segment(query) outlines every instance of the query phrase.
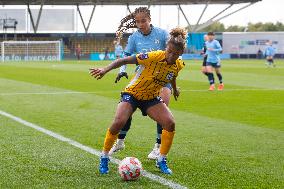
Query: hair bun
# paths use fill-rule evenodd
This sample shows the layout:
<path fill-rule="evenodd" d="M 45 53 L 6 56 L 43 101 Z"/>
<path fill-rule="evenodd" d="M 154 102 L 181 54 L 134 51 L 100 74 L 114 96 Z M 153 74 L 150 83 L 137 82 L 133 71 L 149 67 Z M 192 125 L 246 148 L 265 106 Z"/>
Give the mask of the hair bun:
<path fill-rule="evenodd" d="M 186 33 L 185 29 L 181 28 L 175 28 L 171 30 L 170 35 L 174 38 L 179 37 L 179 36 L 183 38 L 184 40 L 186 37 Z"/>

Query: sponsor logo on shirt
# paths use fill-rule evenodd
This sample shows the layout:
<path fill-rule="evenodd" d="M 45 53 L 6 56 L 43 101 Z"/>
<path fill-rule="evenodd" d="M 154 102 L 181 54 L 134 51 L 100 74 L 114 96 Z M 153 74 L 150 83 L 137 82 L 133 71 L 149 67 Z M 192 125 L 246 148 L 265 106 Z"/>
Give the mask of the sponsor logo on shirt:
<path fill-rule="evenodd" d="M 174 74 L 175 73 L 171 72 L 167 74 L 166 79 L 168 80 L 172 80 L 174 76 Z"/>
<path fill-rule="evenodd" d="M 144 60 L 149 58 L 147 53 L 143 53 L 145 54 L 141 54 L 137 57 L 141 60 Z"/>

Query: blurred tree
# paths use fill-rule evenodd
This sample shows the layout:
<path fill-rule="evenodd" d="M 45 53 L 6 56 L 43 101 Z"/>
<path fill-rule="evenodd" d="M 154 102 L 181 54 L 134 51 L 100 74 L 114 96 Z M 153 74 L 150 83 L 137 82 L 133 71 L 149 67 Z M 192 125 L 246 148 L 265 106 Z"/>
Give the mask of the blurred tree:
<path fill-rule="evenodd" d="M 223 32 L 225 31 L 225 27 L 223 23 L 219 22 L 216 22 L 211 25 L 201 30 L 200 32 L 210 32 L 208 31 L 215 32 Z"/>
<path fill-rule="evenodd" d="M 216 22 L 211 25 L 199 31 L 200 32 L 210 32 L 208 31 L 217 32 L 242 32 L 246 31 L 250 32 L 254 32 L 273 31 L 284 31 L 284 24 L 280 22 L 273 23 L 271 22 L 264 23 L 260 22 L 256 23 L 249 23 L 247 24 L 249 25 L 245 26 L 232 25 L 226 28 L 223 23 L 219 22 Z"/>
<path fill-rule="evenodd" d="M 228 29 L 227 27 L 225 31 L 228 32 L 242 32 L 246 30 L 246 27 L 244 26 L 231 25 L 230 27 L 229 25 Z"/>

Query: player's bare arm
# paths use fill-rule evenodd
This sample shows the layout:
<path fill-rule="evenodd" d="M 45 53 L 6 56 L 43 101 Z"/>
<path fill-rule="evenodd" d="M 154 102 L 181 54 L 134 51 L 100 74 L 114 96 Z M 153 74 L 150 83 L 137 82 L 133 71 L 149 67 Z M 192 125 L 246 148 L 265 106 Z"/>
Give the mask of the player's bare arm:
<path fill-rule="evenodd" d="M 178 98 L 180 94 L 180 90 L 176 85 L 176 78 L 174 78 L 171 83 L 171 84 L 173 88 L 173 94 L 176 101 L 177 101 L 177 97 Z"/>
<path fill-rule="evenodd" d="M 91 68 L 90 71 L 91 76 L 92 76 L 97 79 L 101 79 L 105 74 L 114 69 L 121 67 L 122 65 L 131 64 L 137 64 L 137 60 L 135 56 L 128 56 L 130 57 L 121 58 L 123 59 L 118 59 L 114 61 L 110 64 L 107 66 L 103 68 Z"/>

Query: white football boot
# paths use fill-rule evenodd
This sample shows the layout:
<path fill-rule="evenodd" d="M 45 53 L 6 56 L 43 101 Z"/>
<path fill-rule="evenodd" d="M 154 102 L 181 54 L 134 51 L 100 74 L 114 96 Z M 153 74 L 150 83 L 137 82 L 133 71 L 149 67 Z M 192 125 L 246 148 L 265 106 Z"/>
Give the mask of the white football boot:
<path fill-rule="evenodd" d="M 124 139 L 117 139 L 117 140 L 113 146 L 112 147 L 109 153 L 110 156 L 115 153 L 124 149 L 125 148 Z"/>
<path fill-rule="evenodd" d="M 159 156 L 160 154 L 160 144 L 156 143 L 154 146 L 153 150 L 148 154 L 148 159 L 156 160 Z"/>

